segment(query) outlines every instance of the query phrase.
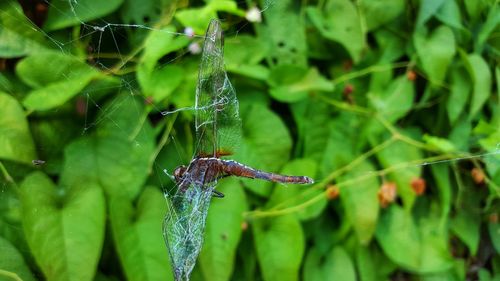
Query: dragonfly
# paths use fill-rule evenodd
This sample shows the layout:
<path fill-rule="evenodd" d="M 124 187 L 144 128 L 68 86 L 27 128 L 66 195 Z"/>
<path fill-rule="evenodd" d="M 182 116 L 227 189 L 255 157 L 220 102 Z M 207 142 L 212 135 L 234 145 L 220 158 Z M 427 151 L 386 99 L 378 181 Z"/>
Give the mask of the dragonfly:
<path fill-rule="evenodd" d="M 278 183 L 309 184 L 313 183 L 313 179 L 306 176 L 294 176 L 282 175 L 258 170 L 232 160 L 221 158 L 233 154 L 241 137 L 241 120 L 239 116 L 239 105 L 235 91 L 228 78 L 225 70 L 223 58 L 223 35 L 220 22 L 214 19 L 210 22 L 206 32 L 199 69 L 196 92 L 195 107 L 195 122 L 196 136 L 194 157 L 187 166 L 183 165 L 176 168 L 173 175 L 177 188 L 176 192 L 171 196 L 167 195 L 168 210 L 163 225 L 163 234 L 168 249 L 175 280 L 188 280 L 202 246 L 206 219 L 210 202 L 213 197 L 225 197 L 222 193 L 215 189 L 218 181 L 224 177 L 233 176 L 255 179 L 260 179 Z"/>

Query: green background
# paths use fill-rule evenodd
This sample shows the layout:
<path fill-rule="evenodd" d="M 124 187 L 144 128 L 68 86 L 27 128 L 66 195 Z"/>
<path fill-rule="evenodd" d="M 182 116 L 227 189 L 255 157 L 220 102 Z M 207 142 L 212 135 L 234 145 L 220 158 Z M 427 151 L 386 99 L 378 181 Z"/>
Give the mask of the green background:
<path fill-rule="evenodd" d="M 0 280 L 173 280 L 162 232 L 162 223 L 166 208 L 164 193 L 174 191 L 173 182 L 162 172 L 190 162 L 194 144 L 193 111 L 188 109 L 165 115 L 160 112 L 193 107 L 200 55 L 189 52 L 189 44 L 202 44 L 202 37 L 210 18 L 221 18 L 225 34 L 225 65 L 240 100 L 240 114 L 243 121 L 243 139 L 233 158 L 258 169 L 316 178 L 314 186 L 290 186 L 234 178 L 221 180 L 217 188 L 227 196 L 212 201 L 207 222 L 204 245 L 191 280 L 500 280 L 500 151 L 500 66 L 500 10 L 498 0 L 351 1 L 347 0 L 304 1 L 279 0 L 256 3 L 250 1 L 86 0 L 21 1 L 3 0 L 0 7 Z M 262 22 L 247 22 L 246 12 L 256 5 L 262 11 Z M 381 203 L 385 188 L 396 185 L 397 198 Z M 184 27 L 194 28 L 194 38 L 183 34 Z M 426 187 L 423 193 L 416 191 L 422 179 Z"/>

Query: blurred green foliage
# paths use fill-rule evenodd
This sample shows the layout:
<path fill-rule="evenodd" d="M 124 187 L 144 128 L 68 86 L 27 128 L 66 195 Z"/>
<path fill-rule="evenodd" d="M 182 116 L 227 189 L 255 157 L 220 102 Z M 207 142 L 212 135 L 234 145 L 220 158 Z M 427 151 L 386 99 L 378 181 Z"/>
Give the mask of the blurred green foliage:
<path fill-rule="evenodd" d="M 183 110 L 164 116 L 159 113 L 193 106 L 199 55 L 193 54 L 210 19 L 220 17 L 226 30 L 225 64 L 240 99 L 244 139 L 234 159 L 259 169 L 314 177 L 318 184 L 303 187 L 274 185 L 263 181 L 224 179 L 217 186 L 227 197 L 212 200 L 203 247 L 192 280 L 500 280 L 500 152 L 500 67 L 500 10 L 498 0 L 377 0 L 272 1 L 257 3 L 226 0 L 201 1 L 145 0 L 81 0 L 25 1 L 3 0 L 0 5 L 0 280 L 169 280 L 173 279 L 161 231 L 165 208 L 164 193 L 175 188 L 164 172 L 188 162 L 193 152 L 193 111 Z M 244 18 L 255 5 L 261 8 L 262 22 L 249 22 Z M 182 33 L 187 26 L 195 31 L 194 38 Z"/>

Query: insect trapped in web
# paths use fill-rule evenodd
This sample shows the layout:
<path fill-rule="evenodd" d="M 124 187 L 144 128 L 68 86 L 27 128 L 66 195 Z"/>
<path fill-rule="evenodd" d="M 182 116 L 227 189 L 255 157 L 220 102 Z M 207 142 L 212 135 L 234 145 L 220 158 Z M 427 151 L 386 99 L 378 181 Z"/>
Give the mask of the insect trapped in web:
<path fill-rule="evenodd" d="M 220 22 L 212 19 L 207 30 L 199 70 L 195 106 L 195 121 L 196 131 L 195 154 L 189 165 L 178 167 L 173 174 L 177 185 L 177 190 L 173 196 L 167 196 L 168 211 L 164 221 L 163 233 L 169 252 L 174 274 L 176 280 L 188 280 L 202 246 L 206 219 L 211 198 L 225 196 L 215 189 L 219 179 L 230 176 L 234 176 L 271 181 L 280 183 L 311 184 L 315 181 L 307 176 L 288 176 L 258 170 L 232 160 L 221 159 L 221 157 L 230 155 L 234 150 L 241 136 L 241 120 L 239 116 L 239 105 L 235 91 L 230 82 L 225 71 L 223 57 L 223 36 Z"/>

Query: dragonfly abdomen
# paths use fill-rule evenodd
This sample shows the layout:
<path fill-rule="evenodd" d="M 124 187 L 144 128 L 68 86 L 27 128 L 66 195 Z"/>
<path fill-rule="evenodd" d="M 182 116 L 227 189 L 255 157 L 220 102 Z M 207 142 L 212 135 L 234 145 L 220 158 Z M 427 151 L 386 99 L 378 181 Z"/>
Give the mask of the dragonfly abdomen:
<path fill-rule="evenodd" d="M 272 173 L 260 171 L 256 170 L 256 174 L 255 178 L 266 180 L 274 182 L 284 183 L 305 184 L 310 184 L 314 183 L 314 180 L 306 176 L 293 176 L 283 175 Z"/>
<path fill-rule="evenodd" d="M 222 165 L 222 170 L 225 174 L 230 175 L 255 179 L 261 179 L 281 183 L 306 184 L 310 184 L 314 183 L 314 180 L 306 176 L 293 176 L 283 175 L 257 170 L 232 160 L 220 160 Z"/>

